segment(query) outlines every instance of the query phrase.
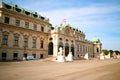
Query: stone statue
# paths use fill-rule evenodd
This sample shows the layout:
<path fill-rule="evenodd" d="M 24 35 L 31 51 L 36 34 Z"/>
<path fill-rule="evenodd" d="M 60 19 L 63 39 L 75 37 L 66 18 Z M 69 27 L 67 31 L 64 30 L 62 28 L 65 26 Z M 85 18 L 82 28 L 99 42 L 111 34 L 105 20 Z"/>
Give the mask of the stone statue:
<path fill-rule="evenodd" d="M 60 62 L 65 62 L 65 58 L 64 53 L 62 49 L 62 47 L 60 47 L 59 50 L 57 57 L 57 60 L 55 61 Z"/>
<path fill-rule="evenodd" d="M 105 59 L 110 59 L 110 53 L 109 51 L 108 55 L 105 55 Z"/>
<path fill-rule="evenodd" d="M 104 53 L 103 51 L 100 55 L 100 60 L 104 60 L 105 58 Z"/>
<path fill-rule="evenodd" d="M 120 54 L 118 54 L 117 57 L 118 60 L 120 58 Z"/>
<path fill-rule="evenodd" d="M 69 52 L 68 56 L 66 58 L 67 61 L 73 61 L 73 57 L 72 52 Z"/>
<path fill-rule="evenodd" d="M 117 59 L 117 57 L 116 52 L 113 52 L 113 58 L 116 59 Z"/>
<path fill-rule="evenodd" d="M 84 59 L 88 60 L 89 58 L 88 57 L 88 53 L 86 53 L 84 57 Z"/>

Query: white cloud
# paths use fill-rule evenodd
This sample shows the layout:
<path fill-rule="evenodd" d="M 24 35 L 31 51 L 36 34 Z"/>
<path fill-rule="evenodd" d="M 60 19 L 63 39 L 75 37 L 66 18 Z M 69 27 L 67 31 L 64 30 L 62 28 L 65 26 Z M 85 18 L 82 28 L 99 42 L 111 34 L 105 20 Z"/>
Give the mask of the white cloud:
<path fill-rule="evenodd" d="M 62 18 L 67 18 L 68 20 L 69 23 L 69 20 L 72 21 L 76 19 L 77 20 L 81 22 L 81 20 L 84 24 L 84 21 L 89 20 L 94 17 L 94 18 L 97 17 L 95 18 L 100 18 L 100 15 L 111 13 L 115 11 L 120 11 L 120 9 L 118 9 L 118 6 L 108 7 L 99 7 L 87 6 L 89 7 L 77 8 L 72 8 L 64 9 L 54 10 L 50 11 L 40 12 L 41 14 L 45 15 L 51 19 L 51 23 L 55 24 L 56 26 L 56 22 L 58 25 L 60 22 L 60 20 L 64 19 Z"/>
<path fill-rule="evenodd" d="M 118 49 L 119 51 L 120 47 L 119 49 L 120 42 L 119 44 L 120 38 L 116 38 L 110 35 L 110 34 L 114 33 L 113 34 L 117 32 L 119 34 L 120 34 L 119 29 L 120 31 L 120 27 L 116 26 L 118 25 L 119 22 L 120 24 L 120 19 L 118 20 L 113 19 L 116 17 L 118 17 L 118 15 L 114 14 L 113 15 L 110 13 L 115 12 L 116 12 L 120 11 L 120 9 L 118 9 L 118 6 L 108 7 L 93 7 L 89 6 L 91 7 L 77 8 L 73 8 L 57 10 L 50 11 L 46 12 L 43 12 L 41 13 L 47 16 L 51 19 L 51 23 L 53 23 L 55 25 L 60 24 L 61 20 L 64 18 L 66 18 L 67 19 L 69 24 L 73 26 L 78 27 L 84 31 L 85 31 L 85 32 L 87 36 L 85 37 L 91 40 L 92 37 L 97 36 L 100 38 L 103 44 L 103 48 L 112 49 Z"/>

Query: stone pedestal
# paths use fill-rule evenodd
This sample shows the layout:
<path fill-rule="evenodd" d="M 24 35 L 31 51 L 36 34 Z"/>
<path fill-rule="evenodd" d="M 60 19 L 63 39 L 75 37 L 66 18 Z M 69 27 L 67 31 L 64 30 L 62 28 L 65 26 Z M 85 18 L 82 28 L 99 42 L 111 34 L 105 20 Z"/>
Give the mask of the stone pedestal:
<path fill-rule="evenodd" d="M 62 47 L 60 47 L 59 50 L 57 57 L 57 60 L 55 61 L 60 62 L 65 62 L 66 61 L 65 58 L 64 53 L 62 49 Z"/>
<path fill-rule="evenodd" d="M 117 56 L 115 52 L 113 52 L 113 58 L 116 59 L 117 59 Z"/>
<path fill-rule="evenodd" d="M 88 53 L 86 53 L 84 57 L 84 59 L 88 60 L 89 58 L 88 57 Z"/>
<path fill-rule="evenodd" d="M 104 60 L 105 58 L 103 51 L 100 55 L 100 60 Z"/>
<path fill-rule="evenodd" d="M 118 53 L 117 58 L 118 59 L 120 59 L 120 55 Z"/>
<path fill-rule="evenodd" d="M 109 55 L 105 55 L 105 59 L 110 59 L 110 53 L 107 54 Z"/>
<path fill-rule="evenodd" d="M 73 57 L 72 52 L 69 52 L 68 56 L 66 57 L 66 61 L 73 61 Z"/>

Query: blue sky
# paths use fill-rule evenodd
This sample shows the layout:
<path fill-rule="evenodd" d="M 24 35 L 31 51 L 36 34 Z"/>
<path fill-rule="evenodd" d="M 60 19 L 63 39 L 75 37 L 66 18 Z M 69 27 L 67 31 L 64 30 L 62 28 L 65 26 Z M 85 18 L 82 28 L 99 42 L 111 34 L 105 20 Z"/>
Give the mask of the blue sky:
<path fill-rule="evenodd" d="M 54 25 L 53 26 L 59 25 L 61 23 L 62 19 L 66 18 L 67 19 L 67 23 L 74 27 L 79 29 L 86 33 L 86 39 L 91 40 L 92 40 L 93 37 L 96 36 L 100 39 L 103 44 L 103 49 L 107 49 L 118 50 L 120 51 L 120 0 L 3 0 L 10 3 L 17 4 L 17 5 L 30 10 L 38 12 L 39 14 L 47 17 L 50 18 L 50 22 Z"/>

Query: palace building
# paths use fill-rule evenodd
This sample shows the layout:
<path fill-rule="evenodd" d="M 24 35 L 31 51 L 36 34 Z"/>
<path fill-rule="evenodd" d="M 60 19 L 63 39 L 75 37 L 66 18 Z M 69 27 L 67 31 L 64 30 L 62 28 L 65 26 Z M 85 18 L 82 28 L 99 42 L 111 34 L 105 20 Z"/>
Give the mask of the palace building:
<path fill-rule="evenodd" d="M 73 55 L 75 59 L 85 55 L 85 53 L 88 53 L 90 57 L 97 57 L 101 51 L 102 47 L 102 44 L 99 39 L 95 37 L 92 41 L 89 41 L 85 39 L 85 33 L 84 33 L 80 30 L 76 29 L 72 27 L 69 24 L 63 23 L 58 26 L 54 27 L 53 28 L 49 21 L 49 18 L 44 17 L 37 13 L 18 6 L 19 5 L 10 4 L 4 2 L 0 3 L 0 60 L 23 60 L 23 57 L 32 56 L 36 59 L 39 59 L 46 58 L 50 55 L 56 57 L 58 52 L 59 47 L 62 47 L 66 57 L 70 51 Z"/>

